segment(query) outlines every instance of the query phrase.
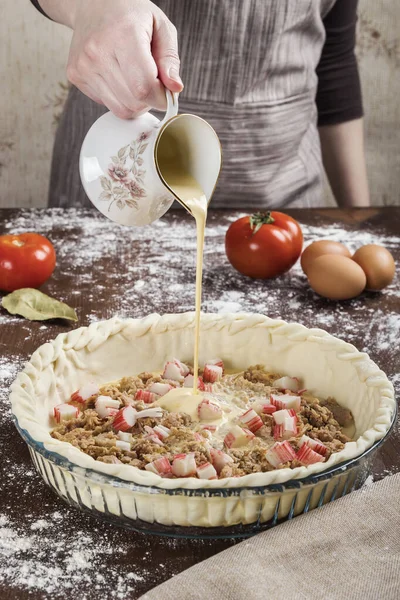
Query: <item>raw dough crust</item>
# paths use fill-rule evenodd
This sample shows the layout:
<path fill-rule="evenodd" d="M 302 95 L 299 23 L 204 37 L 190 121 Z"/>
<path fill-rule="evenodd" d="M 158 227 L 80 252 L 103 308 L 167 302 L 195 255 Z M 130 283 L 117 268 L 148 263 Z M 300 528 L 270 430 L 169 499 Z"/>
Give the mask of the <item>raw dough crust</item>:
<path fill-rule="evenodd" d="M 386 376 L 366 354 L 360 352 L 353 346 L 319 329 L 309 329 L 299 324 L 275 320 L 259 314 L 240 313 L 219 315 L 202 314 L 200 358 L 203 362 L 211 356 L 217 355 L 223 358 L 228 369 L 239 370 L 248 364 L 263 363 L 270 369 L 300 377 L 308 389 L 324 397 L 333 396 L 341 404 L 352 411 L 356 428 L 356 441 L 347 443 L 343 451 L 332 454 L 327 462 L 294 469 L 284 469 L 219 480 L 200 480 L 196 478 L 164 479 L 157 475 L 131 466 L 107 464 L 96 461 L 68 443 L 53 439 L 49 433 L 54 425 L 49 416 L 54 406 L 67 400 L 72 392 L 90 379 L 100 384 L 143 371 L 160 370 L 167 359 L 177 355 L 183 361 L 192 359 L 194 323 L 194 312 L 160 316 L 155 314 L 141 319 L 124 319 L 116 318 L 92 324 L 58 336 L 55 340 L 40 347 L 17 377 L 11 388 L 12 409 L 20 427 L 48 450 L 64 457 L 74 464 L 139 484 L 157 486 L 164 489 L 183 488 L 210 488 L 256 486 L 280 483 L 293 479 L 298 479 L 317 473 L 360 455 L 385 435 L 390 426 L 395 409 L 394 389 Z"/>

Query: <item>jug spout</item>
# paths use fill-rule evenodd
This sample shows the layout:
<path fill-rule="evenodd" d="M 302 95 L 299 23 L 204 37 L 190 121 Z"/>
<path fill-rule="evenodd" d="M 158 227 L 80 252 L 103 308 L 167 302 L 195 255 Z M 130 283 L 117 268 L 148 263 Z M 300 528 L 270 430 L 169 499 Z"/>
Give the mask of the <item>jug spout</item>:
<path fill-rule="evenodd" d="M 186 194 L 191 194 L 194 186 L 204 194 L 209 204 L 215 188 L 221 168 L 222 160 L 222 153 L 220 141 L 216 133 L 210 124 L 198 116 L 189 114 L 180 114 L 166 121 L 161 128 L 154 147 L 154 160 L 159 177 L 166 188 L 187 210 L 191 212 L 185 201 L 191 198 Z"/>

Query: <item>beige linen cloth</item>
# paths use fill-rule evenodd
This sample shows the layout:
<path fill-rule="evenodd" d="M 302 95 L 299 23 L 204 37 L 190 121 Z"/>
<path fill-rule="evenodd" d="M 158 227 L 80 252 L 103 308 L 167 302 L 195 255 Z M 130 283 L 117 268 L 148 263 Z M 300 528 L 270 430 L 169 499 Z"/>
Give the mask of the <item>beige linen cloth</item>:
<path fill-rule="evenodd" d="M 400 473 L 355 492 L 346 497 L 287 522 L 247 540 L 181 573 L 142 596 L 140 600 L 242 600 L 396 600 L 400 600 Z"/>

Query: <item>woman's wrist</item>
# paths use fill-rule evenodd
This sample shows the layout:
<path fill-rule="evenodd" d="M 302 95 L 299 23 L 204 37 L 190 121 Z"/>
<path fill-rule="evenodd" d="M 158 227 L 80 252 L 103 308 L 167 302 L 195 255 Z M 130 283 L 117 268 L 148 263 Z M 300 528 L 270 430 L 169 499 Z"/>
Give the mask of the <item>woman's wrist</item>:
<path fill-rule="evenodd" d="M 53 20 L 70 28 L 73 29 L 75 24 L 75 18 L 78 0 L 38 0 L 39 3 L 44 12 Z"/>

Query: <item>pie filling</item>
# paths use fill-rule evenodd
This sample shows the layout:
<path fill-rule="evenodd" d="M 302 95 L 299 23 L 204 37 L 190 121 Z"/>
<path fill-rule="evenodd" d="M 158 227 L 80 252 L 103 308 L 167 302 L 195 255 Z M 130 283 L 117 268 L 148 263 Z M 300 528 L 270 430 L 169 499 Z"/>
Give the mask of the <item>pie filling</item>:
<path fill-rule="evenodd" d="M 223 361 L 219 359 L 210 360 L 200 371 L 197 394 L 193 393 L 193 368 L 174 358 L 167 363 L 162 374 L 144 373 L 101 386 L 89 382 L 73 394 L 68 402 L 55 407 L 52 417 L 58 423 L 51 432 L 51 437 L 71 444 L 98 461 L 114 464 L 126 464 L 170 478 L 183 477 L 196 477 L 202 479 L 220 479 L 285 468 L 294 468 L 328 460 L 331 454 L 342 450 L 354 432 L 354 421 L 351 412 L 338 404 L 333 398 L 320 399 L 303 388 L 300 379 L 268 371 L 263 365 L 252 366 L 240 373 L 225 373 Z"/>

